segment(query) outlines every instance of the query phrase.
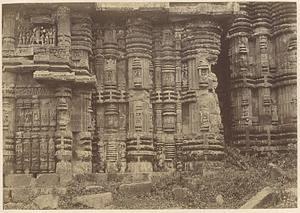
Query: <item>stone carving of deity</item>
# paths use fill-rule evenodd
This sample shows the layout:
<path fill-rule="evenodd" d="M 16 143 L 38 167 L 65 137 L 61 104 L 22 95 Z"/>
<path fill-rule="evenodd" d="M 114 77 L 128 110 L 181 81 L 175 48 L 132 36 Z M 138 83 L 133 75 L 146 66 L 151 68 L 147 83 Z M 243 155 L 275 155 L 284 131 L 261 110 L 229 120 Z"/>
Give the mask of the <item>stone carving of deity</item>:
<path fill-rule="evenodd" d="M 165 162 L 166 156 L 165 156 L 163 148 L 160 146 L 159 148 L 158 146 L 157 156 L 156 154 L 157 170 L 159 171 L 163 171 L 165 168 Z"/>
<path fill-rule="evenodd" d="M 278 121 L 278 110 L 276 101 L 272 101 L 271 107 L 272 121 Z"/>
<path fill-rule="evenodd" d="M 126 169 L 126 146 L 125 142 L 120 142 L 119 146 L 118 147 L 118 161 L 117 163 L 118 171 L 124 173 Z"/>
<path fill-rule="evenodd" d="M 135 126 L 141 128 L 142 126 L 143 119 L 142 116 L 142 112 L 138 111 L 140 112 L 136 112 L 135 117 Z"/>

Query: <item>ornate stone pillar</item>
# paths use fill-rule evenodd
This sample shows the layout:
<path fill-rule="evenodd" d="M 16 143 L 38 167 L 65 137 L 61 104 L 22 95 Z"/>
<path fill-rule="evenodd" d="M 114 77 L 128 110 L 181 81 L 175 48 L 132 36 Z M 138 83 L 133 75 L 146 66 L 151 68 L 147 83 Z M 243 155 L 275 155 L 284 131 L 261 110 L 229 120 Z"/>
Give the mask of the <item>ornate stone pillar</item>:
<path fill-rule="evenodd" d="M 3 50 L 7 50 L 14 49 L 15 47 L 15 39 L 16 19 L 16 14 L 17 16 L 16 10 L 15 8 L 7 5 L 5 7 L 4 5 L 2 9 L 3 13 L 3 17 L 2 36 L 2 46 Z"/>
<path fill-rule="evenodd" d="M 297 103 L 297 85 L 296 87 L 297 71 L 296 65 L 297 59 L 297 53 L 296 18 L 296 3 L 294 2 L 284 3 L 278 2 L 272 4 L 271 8 L 273 21 L 273 41 L 275 45 L 274 52 L 274 58 L 276 65 L 276 71 L 273 75 L 273 85 L 277 95 L 277 109 L 273 107 L 273 114 L 277 110 L 278 112 L 278 117 L 279 123 L 278 130 L 281 140 L 279 145 L 283 145 L 282 150 L 287 149 L 288 145 L 297 143 L 297 124 L 297 109 L 296 111 Z"/>
<path fill-rule="evenodd" d="M 163 138 L 165 146 L 166 164 L 167 169 L 174 169 L 175 149 L 174 133 L 176 132 L 176 102 L 177 98 L 176 87 L 176 78 L 175 61 L 176 59 L 175 54 L 174 33 L 171 27 L 168 26 L 163 28 L 162 33 L 162 50 L 161 48 L 162 53 L 161 57 L 162 63 L 162 87 L 163 93 L 162 91 L 163 109 L 162 115 L 163 123 L 163 131 L 164 133 Z"/>
<path fill-rule="evenodd" d="M 73 172 L 82 174 L 91 173 L 92 171 L 92 118 L 91 114 L 92 110 L 91 103 L 91 86 L 86 85 L 84 82 L 76 82 L 72 98 L 72 130 L 74 138 L 73 139 L 73 148 L 75 155 L 72 163 L 73 167 Z M 92 69 L 90 62 L 92 51 L 92 21 L 88 12 L 73 10 L 71 16 L 71 23 L 72 21 L 71 29 L 72 35 L 71 39 L 72 43 L 71 50 L 71 57 L 75 73 L 79 80 L 86 77 L 90 77 L 90 72 Z"/>
<path fill-rule="evenodd" d="M 5 174 L 14 173 L 16 168 L 15 167 L 15 144 L 14 140 L 15 126 L 15 92 L 13 87 L 10 87 L 13 85 L 7 85 L 7 84 L 3 82 L 3 112 L 3 146 L 3 173 Z M 5 76 L 7 75 L 3 75 L 3 77 Z M 9 81 L 9 79 L 6 80 Z"/>
<path fill-rule="evenodd" d="M 103 99 L 103 110 L 104 126 L 103 124 L 104 131 L 102 144 L 99 148 L 100 150 L 103 149 L 102 155 L 105 155 L 105 168 L 107 172 L 117 172 L 125 169 L 126 165 L 121 165 L 118 160 L 119 152 L 118 154 L 119 144 L 119 137 L 118 133 L 119 127 L 119 105 L 118 103 L 122 93 L 118 89 L 118 73 L 117 69 L 118 57 L 118 44 L 117 31 L 116 26 L 112 23 L 108 23 L 104 28 L 103 48 L 104 60 L 104 64 L 102 78 L 103 76 L 103 84 L 104 86 L 102 92 L 100 89 L 100 94 Z"/>
<path fill-rule="evenodd" d="M 222 127 L 220 112 L 218 98 L 215 92 L 217 84 L 217 79 L 210 67 L 217 62 L 217 58 L 220 51 L 220 46 L 221 28 L 216 22 L 208 20 L 197 20 L 186 23 L 182 40 L 182 59 L 183 67 L 187 67 L 188 90 L 182 92 L 183 106 L 183 132 L 184 136 L 183 147 L 183 153 L 186 159 L 186 169 L 193 170 L 201 164 L 203 160 L 220 160 L 223 156 L 223 137 L 220 130 Z"/>
<path fill-rule="evenodd" d="M 164 163 L 165 155 L 164 150 L 165 150 L 162 137 L 163 130 L 162 111 L 162 72 L 161 47 L 162 49 L 161 42 L 162 37 L 161 32 L 161 27 L 156 26 L 153 30 L 153 41 L 154 39 L 153 51 L 154 59 L 153 57 L 154 77 L 154 90 L 151 99 L 153 107 L 154 117 L 153 123 L 154 125 L 154 134 L 155 138 L 154 142 L 156 154 L 155 163 L 155 170 L 160 171 L 165 169 L 165 161 Z"/>
<path fill-rule="evenodd" d="M 249 67 L 253 65 L 253 60 L 249 62 L 250 53 L 249 42 L 249 38 L 251 35 L 251 22 L 249 14 L 250 7 L 249 3 L 241 3 L 240 6 L 241 11 L 239 16 L 235 20 L 228 32 L 228 37 L 230 41 L 229 48 L 230 69 L 231 85 L 232 83 L 231 90 L 232 126 L 232 132 L 233 138 L 232 144 L 235 146 L 249 146 L 249 130 L 250 126 L 258 126 L 258 113 L 252 110 L 253 103 L 256 104 L 255 98 L 252 97 L 252 92 L 255 88 L 254 82 L 251 80 L 255 74 L 253 69 Z"/>
<path fill-rule="evenodd" d="M 61 86 L 57 88 L 55 96 L 57 100 L 57 109 L 56 107 L 57 115 L 57 125 L 55 134 L 55 138 L 56 158 L 57 159 L 56 166 L 56 172 L 60 174 L 72 174 L 72 166 L 71 162 L 72 158 L 72 149 L 73 141 L 70 122 L 71 118 L 70 112 L 71 108 L 70 101 L 71 101 L 72 93 L 71 89 L 65 86 Z"/>
<path fill-rule="evenodd" d="M 128 76 L 129 110 L 127 146 L 127 154 L 128 166 L 127 168 L 129 172 L 148 172 L 153 170 L 152 164 L 154 152 L 153 142 L 153 138 L 151 130 L 150 120 L 152 117 L 149 89 L 151 88 L 150 74 L 151 60 L 152 57 L 151 52 L 152 44 L 151 23 L 146 19 L 138 17 L 130 17 L 127 21 L 126 48 L 128 61 Z"/>
<path fill-rule="evenodd" d="M 71 45 L 71 29 L 70 12 L 70 8 L 69 8 L 66 6 L 59 6 L 57 10 L 57 38 L 58 44 L 56 45 L 61 46 L 70 47 Z"/>

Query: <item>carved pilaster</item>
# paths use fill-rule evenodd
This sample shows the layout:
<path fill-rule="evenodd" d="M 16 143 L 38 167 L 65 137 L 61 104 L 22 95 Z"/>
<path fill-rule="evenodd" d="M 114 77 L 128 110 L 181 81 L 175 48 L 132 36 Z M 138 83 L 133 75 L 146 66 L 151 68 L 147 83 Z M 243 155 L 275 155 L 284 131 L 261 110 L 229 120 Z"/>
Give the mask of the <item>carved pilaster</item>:
<path fill-rule="evenodd" d="M 57 125 L 55 135 L 55 140 L 56 160 L 57 158 L 56 167 L 56 173 L 66 173 L 71 171 L 72 146 L 72 134 L 70 124 L 70 102 L 72 95 L 72 93 L 70 89 L 66 87 L 59 87 L 56 92 L 55 96 L 57 99 Z"/>
<path fill-rule="evenodd" d="M 70 12 L 70 8 L 69 8 L 66 6 L 59 6 L 57 10 L 57 38 L 58 42 L 57 44 L 58 46 L 69 47 L 71 46 L 71 29 Z"/>
<path fill-rule="evenodd" d="M 128 126 L 127 149 L 128 171 L 135 172 L 153 171 L 152 162 L 154 154 L 153 137 L 150 131 L 151 127 L 150 123 L 152 115 L 149 90 L 151 89 L 151 60 L 152 56 L 151 52 L 152 44 L 151 23 L 146 19 L 137 17 L 130 17 L 127 21 L 126 46 L 128 62 L 128 73 L 129 113 Z"/>
<path fill-rule="evenodd" d="M 17 12 L 16 14 L 16 9 L 12 7 L 7 5 L 8 6 L 3 6 L 3 10 L 2 8 L 3 14 L 3 23 L 2 30 L 3 28 L 2 35 L 2 45 L 3 50 L 7 50 L 14 49 L 15 47 L 15 40 L 16 18 Z"/>
<path fill-rule="evenodd" d="M 185 160 L 185 168 L 189 170 L 195 169 L 200 162 L 207 159 L 211 159 L 220 160 L 223 155 L 223 140 L 221 134 L 220 128 L 222 129 L 218 97 L 215 92 L 217 81 L 216 75 L 211 71 L 211 66 L 216 64 L 218 55 L 220 51 L 221 27 L 216 23 L 209 20 L 197 20 L 186 23 L 182 37 L 182 64 L 182 76 L 183 90 L 182 95 L 183 103 L 182 107 L 183 125 L 183 135 L 184 137 L 182 146 L 184 151 L 183 153 Z M 188 82 L 185 81 L 186 77 Z"/>
<path fill-rule="evenodd" d="M 13 173 L 15 170 L 14 166 L 15 162 L 15 152 L 14 143 L 15 121 L 15 93 L 14 88 L 9 86 L 4 83 L 3 86 L 3 100 L 2 98 L 3 104 L 3 157 L 3 165 L 4 173 Z"/>

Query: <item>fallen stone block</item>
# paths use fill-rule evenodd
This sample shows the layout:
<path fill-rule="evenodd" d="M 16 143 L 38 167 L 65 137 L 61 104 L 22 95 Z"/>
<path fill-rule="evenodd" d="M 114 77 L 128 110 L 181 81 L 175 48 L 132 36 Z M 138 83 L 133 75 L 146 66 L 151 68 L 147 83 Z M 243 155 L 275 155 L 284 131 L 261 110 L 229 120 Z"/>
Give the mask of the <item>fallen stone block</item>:
<path fill-rule="evenodd" d="M 222 195 L 220 194 L 216 196 L 216 203 L 220 206 L 222 206 L 224 204 L 224 200 Z"/>
<path fill-rule="evenodd" d="M 55 186 L 59 185 L 60 181 L 60 178 L 58 174 L 41 174 L 39 175 L 38 175 L 35 181 L 36 186 L 39 187 L 48 187 Z"/>
<path fill-rule="evenodd" d="M 189 189 L 188 188 L 176 187 L 172 189 L 172 192 L 175 200 L 178 201 L 183 201 L 187 198 L 189 191 Z"/>
<path fill-rule="evenodd" d="M 104 193 L 95 194 L 79 196 L 73 198 L 72 201 L 73 204 L 81 204 L 88 207 L 96 209 L 100 209 L 105 207 L 108 206 L 112 205 L 112 193 L 108 192 Z"/>
<path fill-rule="evenodd" d="M 259 208 L 268 202 L 271 202 L 274 197 L 275 193 L 275 191 L 273 188 L 269 187 L 266 187 L 263 189 L 254 196 L 249 200 L 242 206 L 241 205 L 241 209 L 248 209 Z"/>
<path fill-rule="evenodd" d="M 4 186 L 7 187 L 25 187 L 30 186 L 31 182 L 32 182 L 33 178 L 31 174 L 8 174 L 10 175 L 5 175 L 4 180 Z"/>
<path fill-rule="evenodd" d="M 12 201 L 15 202 L 25 202 L 29 200 L 32 194 L 32 192 L 30 188 L 13 188 L 11 191 Z"/>
<path fill-rule="evenodd" d="M 38 206 L 39 209 L 57 209 L 58 207 L 58 205 L 59 197 L 55 195 L 51 194 L 47 195 L 41 195 L 37 197 L 33 200 L 33 203 Z"/>
<path fill-rule="evenodd" d="M 143 194 L 150 193 L 152 188 L 152 183 L 150 182 L 141 182 L 137 183 L 121 184 L 119 187 L 119 191 L 121 194 L 130 195 L 138 195 Z"/>

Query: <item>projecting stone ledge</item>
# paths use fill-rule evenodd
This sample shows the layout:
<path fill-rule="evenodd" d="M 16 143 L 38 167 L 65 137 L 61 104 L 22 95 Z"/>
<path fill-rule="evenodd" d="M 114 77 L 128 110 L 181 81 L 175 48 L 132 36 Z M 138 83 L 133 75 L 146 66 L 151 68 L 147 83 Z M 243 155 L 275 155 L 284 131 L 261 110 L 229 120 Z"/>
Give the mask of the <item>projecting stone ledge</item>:
<path fill-rule="evenodd" d="M 239 10 L 239 4 L 234 2 L 221 2 L 217 3 L 209 2 L 211 3 L 199 2 L 174 2 L 170 3 L 166 2 L 142 2 L 110 3 L 104 3 L 96 3 L 96 10 L 101 11 L 116 11 L 120 12 L 139 11 L 163 11 L 168 12 L 173 15 L 219 15 L 237 14 Z"/>

